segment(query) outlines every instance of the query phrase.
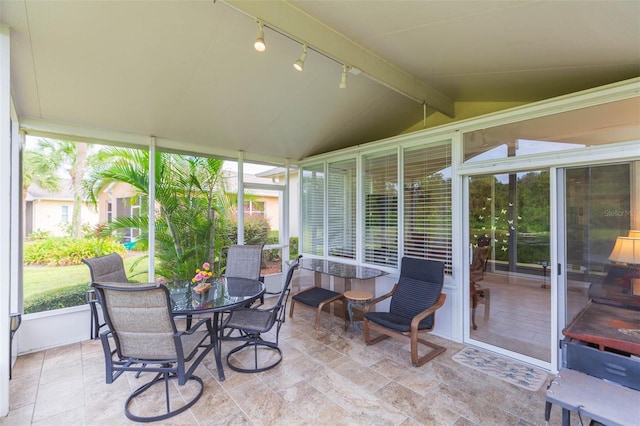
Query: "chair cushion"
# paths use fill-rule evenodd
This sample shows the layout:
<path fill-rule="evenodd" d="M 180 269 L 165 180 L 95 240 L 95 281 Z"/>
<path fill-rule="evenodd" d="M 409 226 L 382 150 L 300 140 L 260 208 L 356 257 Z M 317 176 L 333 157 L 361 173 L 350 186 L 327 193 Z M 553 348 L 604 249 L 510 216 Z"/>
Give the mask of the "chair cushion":
<path fill-rule="evenodd" d="M 444 276 L 444 263 L 440 261 L 436 261 L 425 259 L 406 257 L 405 255 L 402 259 L 400 276 L 428 282 L 437 283 L 443 282 Z"/>
<path fill-rule="evenodd" d="M 247 278 L 249 279 L 258 280 L 260 276 L 262 260 L 262 253 L 263 245 L 233 245 L 229 247 L 227 254 L 226 265 L 224 276 L 231 277 Z"/>
<path fill-rule="evenodd" d="M 442 290 L 442 283 L 438 284 L 400 276 L 397 288 L 391 300 L 389 313 L 406 318 L 410 324 L 411 319 L 426 309 L 432 306 L 437 302 Z M 419 329 L 433 328 L 433 315 L 430 315 L 421 321 Z"/>
<path fill-rule="evenodd" d="M 275 322 L 277 311 L 271 310 L 262 310 L 247 308 L 243 308 L 232 311 L 223 327 L 243 330 L 249 332 L 260 333 L 268 331 L 272 327 Z"/>
<path fill-rule="evenodd" d="M 297 302 L 302 303 L 306 305 L 314 307 L 318 307 L 321 303 L 336 296 L 340 296 L 340 293 L 323 288 L 315 287 L 310 290 L 298 293 L 291 298 Z"/>
<path fill-rule="evenodd" d="M 197 353 L 199 349 L 203 343 L 210 335 L 207 331 L 197 331 L 192 334 L 184 334 L 180 336 L 183 352 L 186 361 L 190 361 Z"/>
<path fill-rule="evenodd" d="M 385 327 L 399 332 L 410 332 L 411 318 L 407 318 L 399 315 L 387 312 L 369 312 L 364 315 L 366 319 Z M 418 329 L 426 329 L 431 327 L 422 327 L 422 322 Z"/>
<path fill-rule="evenodd" d="M 82 262 L 88 265 L 91 275 L 92 282 L 117 282 L 124 283 L 128 282 L 122 258 L 118 253 L 112 253 L 108 255 L 86 259 L 82 259 Z"/>

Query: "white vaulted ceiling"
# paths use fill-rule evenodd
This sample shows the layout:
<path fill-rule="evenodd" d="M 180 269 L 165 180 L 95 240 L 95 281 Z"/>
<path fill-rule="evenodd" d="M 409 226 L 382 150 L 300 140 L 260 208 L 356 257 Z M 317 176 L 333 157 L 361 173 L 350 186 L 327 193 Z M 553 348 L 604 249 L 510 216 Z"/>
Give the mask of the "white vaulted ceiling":
<path fill-rule="evenodd" d="M 35 128 L 88 129 L 120 135 L 155 136 L 161 146 L 197 152 L 229 154 L 242 150 L 255 158 L 300 158 L 396 135 L 423 121 L 423 100 L 430 115 L 438 112 L 455 117 L 455 102 L 531 102 L 640 76 L 640 1 L 634 1 L 284 1 L 45 1 L 1 0 L 0 21 L 11 28 L 11 90 L 19 121 Z M 256 17 L 265 21 L 266 52 L 258 53 L 252 48 L 257 32 Z M 301 53 L 301 41 L 311 45 L 303 73 L 291 67 Z M 348 89 L 338 89 L 343 63 L 360 69 L 360 74 L 348 73 Z"/>

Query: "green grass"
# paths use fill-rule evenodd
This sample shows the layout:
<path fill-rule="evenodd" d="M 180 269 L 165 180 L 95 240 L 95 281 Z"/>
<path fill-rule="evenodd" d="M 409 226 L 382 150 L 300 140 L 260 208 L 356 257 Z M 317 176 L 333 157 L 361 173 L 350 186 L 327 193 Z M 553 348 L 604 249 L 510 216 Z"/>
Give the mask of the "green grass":
<path fill-rule="evenodd" d="M 82 264 L 80 265 L 60 267 L 25 267 L 23 273 L 24 297 L 25 301 L 33 297 L 54 289 L 60 289 L 75 286 L 79 284 L 89 284 L 90 280 L 90 272 L 86 265 Z M 132 272 L 131 267 L 135 260 L 144 254 L 129 254 L 124 260 L 126 273 L 130 280 L 137 281 L 147 281 L 147 259 L 142 260 Z M 136 275 L 142 272 L 142 275 Z"/>

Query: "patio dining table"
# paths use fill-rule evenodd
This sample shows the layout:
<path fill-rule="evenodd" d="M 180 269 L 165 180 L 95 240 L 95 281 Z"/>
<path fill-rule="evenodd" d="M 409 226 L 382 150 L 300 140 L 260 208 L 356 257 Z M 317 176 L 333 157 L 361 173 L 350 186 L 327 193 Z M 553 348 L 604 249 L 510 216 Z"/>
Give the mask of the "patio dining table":
<path fill-rule="evenodd" d="M 300 269 L 311 271 L 314 273 L 314 286 L 328 289 L 340 293 L 345 293 L 354 290 L 361 290 L 370 291 L 375 297 L 375 279 L 387 274 L 386 272 L 378 269 L 330 260 L 313 258 L 302 258 L 300 264 Z M 342 318 L 342 313 L 348 313 L 348 309 L 334 309 L 334 314 Z M 334 278 L 328 283 L 322 280 L 322 275 Z M 356 286 L 352 286 L 354 280 L 360 283 Z M 342 301 L 337 301 L 339 308 Z M 350 319 L 345 317 L 345 321 Z M 324 309 L 329 310 L 328 306 Z"/>
<path fill-rule="evenodd" d="M 206 291 L 202 293 L 194 291 L 196 284 L 188 281 L 178 281 L 167 284 L 170 294 L 173 314 L 177 316 L 185 315 L 189 318 L 194 315 L 213 314 L 214 342 L 214 353 L 219 380 L 224 382 L 225 378 L 221 357 L 221 345 L 223 330 L 221 326 L 221 313 L 230 311 L 250 304 L 262 296 L 265 291 L 265 284 L 258 280 L 230 277 L 221 277 L 213 280 L 211 287 Z"/>

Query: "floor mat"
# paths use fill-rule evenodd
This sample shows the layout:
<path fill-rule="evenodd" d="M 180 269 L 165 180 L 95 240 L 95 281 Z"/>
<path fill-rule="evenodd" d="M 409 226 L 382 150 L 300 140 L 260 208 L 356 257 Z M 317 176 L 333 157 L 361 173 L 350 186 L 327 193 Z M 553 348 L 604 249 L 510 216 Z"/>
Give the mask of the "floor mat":
<path fill-rule="evenodd" d="M 452 357 L 453 360 L 465 366 L 503 380 L 520 387 L 532 391 L 537 391 L 548 378 L 548 373 L 543 370 L 481 349 L 470 347 L 466 347 Z"/>

